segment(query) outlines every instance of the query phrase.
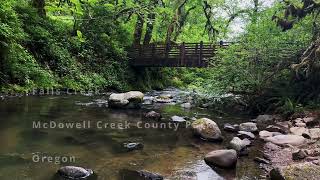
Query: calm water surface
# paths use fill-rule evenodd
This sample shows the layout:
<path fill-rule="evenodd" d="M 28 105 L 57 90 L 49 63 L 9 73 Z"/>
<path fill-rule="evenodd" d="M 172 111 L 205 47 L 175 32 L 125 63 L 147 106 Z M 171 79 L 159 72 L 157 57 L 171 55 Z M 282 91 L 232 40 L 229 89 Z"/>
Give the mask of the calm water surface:
<path fill-rule="evenodd" d="M 251 160 L 258 154 L 257 145 L 251 149 L 249 157 L 241 157 L 235 170 L 226 170 L 212 169 L 204 163 L 203 158 L 205 154 L 213 150 L 224 148 L 234 135 L 229 133 L 224 133 L 225 139 L 224 143 L 207 143 L 192 137 L 191 130 L 180 126 L 177 132 L 170 128 L 162 129 L 150 129 L 140 128 L 133 126 L 139 122 L 147 122 L 142 117 L 145 112 L 154 109 L 162 113 L 167 122 L 172 115 L 180 115 L 190 117 L 207 117 L 213 119 L 222 127 L 223 123 L 239 123 L 247 120 L 246 118 L 236 117 L 222 117 L 207 110 L 200 109 L 184 110 L 178 106 L 170 105 L 156 105 L 146 106 L 139 110 L 115 110 L 93 104 L 87 106 L 78 104 L 77 102 L 91 102 L 97 99 L 102 99 L 106 97 L 64 96 L 55 97 L 51 96 L 44 97 L 33 97 L 11 98 L 0 101 L 0 180 L 48 180 L 52 178 L 58 168 L 65 165 L 75 165 L 93 169 L 98 175 L 98 180 L 119 180 L 119 170 L 126 168 L 138 170 L 146 170 L 159 173 L 168 179 L 193 179 L 204 180 L 227 179 L 257 179 L 261 173 L 257 165 Z M 75 122 L 90 121 L 93 126 L 89 129 L 33 129 L 33 123 L 38 121 L 45 122 Z M 114 129 L 110 128 L 97 129 L 95 125 L 99 121 L 110 123 L 123 123 L 128 122 L 132 124 L 129 129 Z M 122 143 L 127 141 L 144 143 L 144 150 L 125 152 L 122 147 Z M 44 162 L 34 162 L 35 154 L 41 157 L 70 157 L 69 162 L 63 163 L 61 158 L 59 163 L 43 161 Z"/>

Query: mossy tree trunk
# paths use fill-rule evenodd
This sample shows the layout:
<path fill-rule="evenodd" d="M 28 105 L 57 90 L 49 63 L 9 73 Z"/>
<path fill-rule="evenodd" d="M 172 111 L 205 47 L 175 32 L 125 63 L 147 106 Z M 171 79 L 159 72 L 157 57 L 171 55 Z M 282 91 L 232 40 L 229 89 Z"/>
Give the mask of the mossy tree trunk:
<path fill-rule="evenodd" d="M 32 3 L 33 7 L 37 9 L 38 13 L 41 17 L 45 17 L 46 15 L 45 4 L 45 0 L 33 0 Z"/>

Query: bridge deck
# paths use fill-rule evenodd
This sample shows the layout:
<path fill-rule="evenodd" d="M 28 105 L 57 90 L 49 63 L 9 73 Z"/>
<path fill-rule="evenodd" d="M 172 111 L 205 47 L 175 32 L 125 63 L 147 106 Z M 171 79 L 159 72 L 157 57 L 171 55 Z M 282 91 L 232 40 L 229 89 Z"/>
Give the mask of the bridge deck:
<path fill-rule="evenodd" d="M 220 42 L 219 44 L 212 44 L 200 42 L 201 43 L 192 43 L 170 44 L 157 44 L 157 43 L 146 45 L 137 45 L 130 49 L 129 54 L 130 59 L 133 66 L 156 67 L 208 67 L 208 60 L 214 56 L 218 48 L 224 47 L 228 46 L 229 43 Z"/>

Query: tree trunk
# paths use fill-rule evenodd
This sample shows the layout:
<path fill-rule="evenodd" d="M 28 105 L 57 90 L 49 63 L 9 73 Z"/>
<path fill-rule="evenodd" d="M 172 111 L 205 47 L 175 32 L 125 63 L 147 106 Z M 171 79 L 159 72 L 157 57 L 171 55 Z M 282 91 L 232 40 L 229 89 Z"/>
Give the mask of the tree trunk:
<path fill-rule="evenodd" d="M 42 17 L 45 17 L 46 16 L 45 5 L 45 0 L 33 0 L 32 3 L 33 7 L 37 9 L 38 14 Z"/>
<path fill-rule="evenodd" d="M 190 8 L 185 12 L 187 13 L 183 13 L 183 16 L 182 14 L 179 20 L 179 26 L 177 28 L 173 41 L 175 42 L 180 34 L 181 34 L 182 30 L 182 29 L 184 26 L 188 16 L 190 14 L 190 10 L 191 11 L 197 7 L 195 6 L 194 6 Z"/>
<path fill-rule="evenodd" d="M 145 35 L 143 44 L 150 44 L 150 42 L 152 38 L 152 34 L 154 27 L 154 23 L 156 15 L 155 13 L 150 13 L 148 16 L 148 20 L 146 29 L 146 33 Z"/>
<path fill-rule="evenodd" d="M 255 25 L 256 23 L 258 18 L 259 6 L 259 0 L 253 0 L 254 6 L 252 18 L 252 21 Z"/>
<path fill-rule="evenodd" d="M 171 42 L 173 32 L 174 33 L 176 29 L 176 27 L 179 22 L 178 22 L 181 17 L 182 11 L 185 9 L 183 9 L 188 0 L 184 0 L 184 2 L 178 7 L 174 16 L 171 23 L 170 24 L 167 30 L 166 41 L 167 44 Z"/>
<path fill-rule="evenodd" d="M 134 40 L 133 44 L 136 45 L 140 45 L 142 36 L 144 21 L 143 17 L 141 16 L 143 15 L 138 15 L 137 17 L 136 26 L 135 24 Z"/>

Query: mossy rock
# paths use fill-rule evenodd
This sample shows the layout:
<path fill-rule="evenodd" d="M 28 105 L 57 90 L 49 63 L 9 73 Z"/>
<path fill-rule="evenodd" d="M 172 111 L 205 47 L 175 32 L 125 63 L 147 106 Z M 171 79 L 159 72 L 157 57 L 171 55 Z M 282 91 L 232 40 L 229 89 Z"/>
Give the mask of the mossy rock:
<path fill-rule="evenodd" d="M 306 163 L 302 163 L 294 164 L 284 167 L 279 167 L 275 168 L 270 171 L 270 179 L 273 180 L 306 180 L 304 179 L 313 180 L 319 180 L 320 178 L 320 166 L 318 166 L 312 163 L 308 162 Z"/>

